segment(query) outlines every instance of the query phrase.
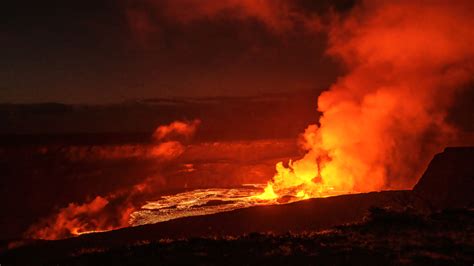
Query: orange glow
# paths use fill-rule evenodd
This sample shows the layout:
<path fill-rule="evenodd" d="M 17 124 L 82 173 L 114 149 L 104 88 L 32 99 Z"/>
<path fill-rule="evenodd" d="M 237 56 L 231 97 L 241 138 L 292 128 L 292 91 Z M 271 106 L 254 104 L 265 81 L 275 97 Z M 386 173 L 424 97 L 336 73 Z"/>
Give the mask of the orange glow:
<path fill-rule="evenodd" d="M 340 59 L 347 67 L 347 74 L 342 77 L 318 98 L 318 109 L 322 114 L 318 125 L 310 125 L 303 134 L 301 146 L 307 152 L 302 159 L 290 161 L 286 167 L 281 162 L 276 165 L 276 173 L 263 195 L 267 195 L 271 191 L 279 197 L 322 197 L 346 193 L 375 191 L 391 189 L 411 189 L 430 158 L 448 144 L 456 134 L 456 130 L 445 120 L 453 95 L 472 79 L 474 71 L 474 50 L 472 46 L 474 36 L 472 11 L 474 7 L 473 1 L 434 2 L 427 6 L 423 1 L 386 1 L 364 0 L 346 16 L 334 19 L 329 28 L 329 43 L 328 54 Z"/>
<path fill-rule="evenodd" d="M 150 178 L 142 182 L 136 184 L 129 189 L 116 191 L 102 196 L 97 196 L 93 199 L 80 204 L 76 203 L 71 203 L 66 207 L 60 209 L 54 214 L 29 227 L 25 235 L 32 238 L 54 240 L 91 233 L 108 231 L 129 226 L 130 215 L 136 210 L 134 197 L 150 192 L 150 188 L 156 180 Z M 151 145 L 129 145 L 106 147 L 71 147 L 66 151 L 70 160 L 90 160 L 119 159 L 137 157 L 148 159 L 155 159 L 157 163 L 162 160 L 173 160 L 184 152 L 185 146 L 180 142 L 172 139 L 188 139 L 193 135 L 200 122 L 196 120 L 192 122 L 176 121 L 168 125 L 158 126 L 153 136 L 155 141 L 160 141 Z"/>
<path fill-rule="evenodd" d="M 40 223 L 31 227 L 27 233 L 32 237 L 42 239 L 57 239 L 65 237 L 65 236 L 78 235 L 87 230 L 93 230 L 96 228 L 103 228 L 102 221 L 92 218 L 99 213 L 108 205 L 109 201 L 103 197 L 97 196 L 96 198 L 89 202 L 80 205 L 71 203 L 66 207 L 60 210 L 58 214 L 54 216 L 54 218 L 49 219 L 44 223 Z"/>
<path fill-rule="evenodd" d="M 270 200 L 277 199 L 278 197 L 278 195 L 274 192 L 273 187 L 273 186 L 270 182 L 265 188 L 263 193 L 255 197 L 262 200 Z"/>
<path fill-rule="evenodd" d="M 163 125 L 158 127 L 153 134 L 153 139 L 156 141 L 162 141 L 171 137 L 177 138 L 177 136 L 187 138 L 189 138 L 193 136 L 199 125 L 201 123 L 200 120 L 195 120 L 191 122 L 175 121 L 168 125 Z"/>
<path fill-rule="evenodd" d="M 106 232 L 111 230 L 113 229 L 107 230 L 98 230 L 84 231 L 80 231 L 80 228 L 76 228 L 71 231 L 71 233 L 75 236 L 84 235 L 93 233 L 97 233 Z"/>

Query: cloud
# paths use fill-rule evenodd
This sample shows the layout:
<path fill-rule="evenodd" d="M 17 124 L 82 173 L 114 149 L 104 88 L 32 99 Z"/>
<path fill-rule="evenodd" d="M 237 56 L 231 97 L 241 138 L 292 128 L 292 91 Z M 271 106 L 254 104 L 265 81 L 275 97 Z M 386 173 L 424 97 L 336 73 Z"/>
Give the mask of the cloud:
<path fill-rule="evenodd" d="M 312 31 L 320 31 L 322 26 L 320 17 L 310 12 L 302 12 L 301 8 L 296 1 L 280 0 L 222 0 L 218 1 L 212 0 L 144 0 L 131 2 L 127 7 L 126 12 L 129 23 L 133 33 L 139 40 L 145 43 L 162 32 L 162 28 L 163 24 L 172 23 L 187 26 L 195 22 L 210 21 L 236 21 L 242 23 L 251 23 L 255 22 L 264 26 L 268 31 L 278 35 L 285 34 L 296 28 L 301 28 Z"/>
<path fill-rule="evenodd" d="M 290 163 L 288 167 L 278 165 L 273 187 L 280 193 L 296 192 L 302 187 L 313 196 L 318 196 L 329 190 L 344 192 L 362 192 L 389 189 L 410 189 L 416 182 L 432 156 L 454 141 L 458 132 L 454 126 L 446 122 L 446 116 L 453 103 L 456 92 L 465 89 L 465 85 L 473 80 L 474 70 L 474 32 L 473 1 L 432 1 L 414 0 L 386 1 L 364 0 L 348 14 L 335 17 L 328 29 L 329 39 L 328 54 L 342 61 L 346 68 L 346 73 L 318 98 L 318 110 L 323 113 L 318 125 L 309 125 L 303 136 L 303 145 L 307 152 L 303 158 Z"/>
<path fill-rule="evenodd" d="M 186 121 L 175 121 L 168 125 L 159 126 L 153 134 L 153 139 L 156 141 L 162 141 L 166 139 L 175 138 L 183 138 L 188 139 L 192 137 L 196 131 L 201 121 L 196 119 L 196 120 L 188 122 Z"/>
<path fill-rule="evenodd" d="M 291 28 L 295 20 L 300 18 L 300 14 L 293 11 L 292 1 L 272 0 L 224 0 L 220 1 L 206 0 L 180 0 L 176 1 L 164 1 L 164 8 L 166 13 L 170 18 L 182 23 L 187 23 L 201 19 L 232 18 L 240 20 L 245 20 L 254 19 L 262 23 L 272 30 L 277 31 L 287 30 Z"/>

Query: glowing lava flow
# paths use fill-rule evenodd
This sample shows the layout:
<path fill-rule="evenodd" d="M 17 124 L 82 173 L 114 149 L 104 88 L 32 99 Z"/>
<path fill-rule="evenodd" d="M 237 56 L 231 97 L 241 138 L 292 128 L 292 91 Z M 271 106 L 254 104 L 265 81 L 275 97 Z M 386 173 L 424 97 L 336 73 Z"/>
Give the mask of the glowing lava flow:
<path fill-rule="evenodd" d="M 141 207 L 141 209 L 131 214 L 130 224 L 134 226 L 161 222 L 189 216 L 205 215 L 234 210 L 253 206 L 279 203 L 275 200 L 258 196 L 264 188 L 260 185 L 246 185 L 239 188 L 220 188 L 200 189 L 161 197 L 159 200 L 150 202 Z"/>
<path fill-rule="evenodd" d="M 79 231 L 79 227 L 78 229 L 75 229 L 71 231 L 71 234 L 75 236 L 85 235 L 95 233 L 99 233 L 111 231 L 115 229 L 117 228 L 115 228 L 107 230 L 97 230 L 83 231 Z"/>
<path fill-rule="evenodd" d="M 301 190 L 294 195 L 277 195 L 273 189 L 271 182 L 267 186 L 256 184 L 248 185 L 238 188 L 221 188 L 199 189 L 162 197 L 158 200 L 149 202 L 136 211 L 131 214 L 129 223 L 133 226 L 163 222 L 184 217 L 206 215 L 229 211 L 255 206 L 280 204 L 284 204 L 304 200 L 313 197 L 313 195 Z M 332 191 L 320 196 L 323 197 L 335 195 L 343 193 L 337 193 L 331 194 Z M 261 192 L 264 187 L 264 193 Z"/>
<path fill-rule="evenodd" d="M 340 178 L 346 174 L 332 170 L 338 165 L 330 165 L 338 162 L 337 159 L 333 161 L 327 152 L 314 148 L 317 137 L 314 126 L 309 126 L 304 135 L 305 142 L 303 147 L 309 147 L 306 154 L 302 159 L 295 161 L 290 161 L 286 168 L 281 161 L 276 166 L 276 173 L 272 180 L 265 185 L 248 185 L 238 188 L 227 189 L 221 188 L 200 189 L 162 197 L 156 201 L 149 202 L 131 214 L 129 223 L 133 226 L 162 222 L 184 217 L 212 214 L 261 205 L 284 204 L 312 198 L 333 196 L 353 193 L 357 191 L 351 182 L 352 178 L 346 179 Z"/>

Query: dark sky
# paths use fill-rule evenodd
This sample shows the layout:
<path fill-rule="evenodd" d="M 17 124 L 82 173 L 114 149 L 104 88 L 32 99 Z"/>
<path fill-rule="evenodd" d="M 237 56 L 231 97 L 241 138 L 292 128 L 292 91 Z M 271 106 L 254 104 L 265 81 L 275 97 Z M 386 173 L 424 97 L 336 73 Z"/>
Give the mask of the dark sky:
<path fill-rule="evenodd" d="M 265 20 L 249 11 L 236 12 L 237 8 L 231 7 L 216 11 L 212 15 L 185 10 L 197 7 L 186 4 L 195 0 L 176 0 L 169 6 L 166 0 L 136 0 L 28 1 L 13 0 L 2 3 L 0 14 L 0 102 L 27 103 L 36 102 L 91 103 L 107 103 L 135 99 L 161 97 L 181 97 L 237 96 L 313 89 L 324 90 L 335 80 L 339 72 L 337 64 L 324 54 L 326 43 L 325 30 L 312 31 L 301 25 L 301 21 L 291 18 L 289 27 L 282 30 L 276 30 L 268 26 Z M 294 10 L 306 17 L 324 17 L 331 7 L 340 12 L 351 7 L 351 1 L 336 1 L 288 0 Z M 191 12 L 193 18 L 185 20 L 173 16 L 180 16 Z M 219 1 L 205 0 L 199 5 L 213 5 Z M 181 1 L 184 5 L 177 7 L 170 7 Z"/>

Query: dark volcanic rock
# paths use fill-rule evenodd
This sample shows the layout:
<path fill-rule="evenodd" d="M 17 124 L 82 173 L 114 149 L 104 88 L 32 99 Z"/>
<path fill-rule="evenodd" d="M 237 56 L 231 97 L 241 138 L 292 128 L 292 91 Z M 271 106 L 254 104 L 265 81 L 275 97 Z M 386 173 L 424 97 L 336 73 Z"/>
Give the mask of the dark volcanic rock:
<path fill-rule="evenodd" d="M 427 169 L 413 190 L 420 197 L 434 208 L 470 207 L 474 205 L 474 147 L 451 147 L 445 149 L 443 153 L 437 154 L 430 163 Z"/>

